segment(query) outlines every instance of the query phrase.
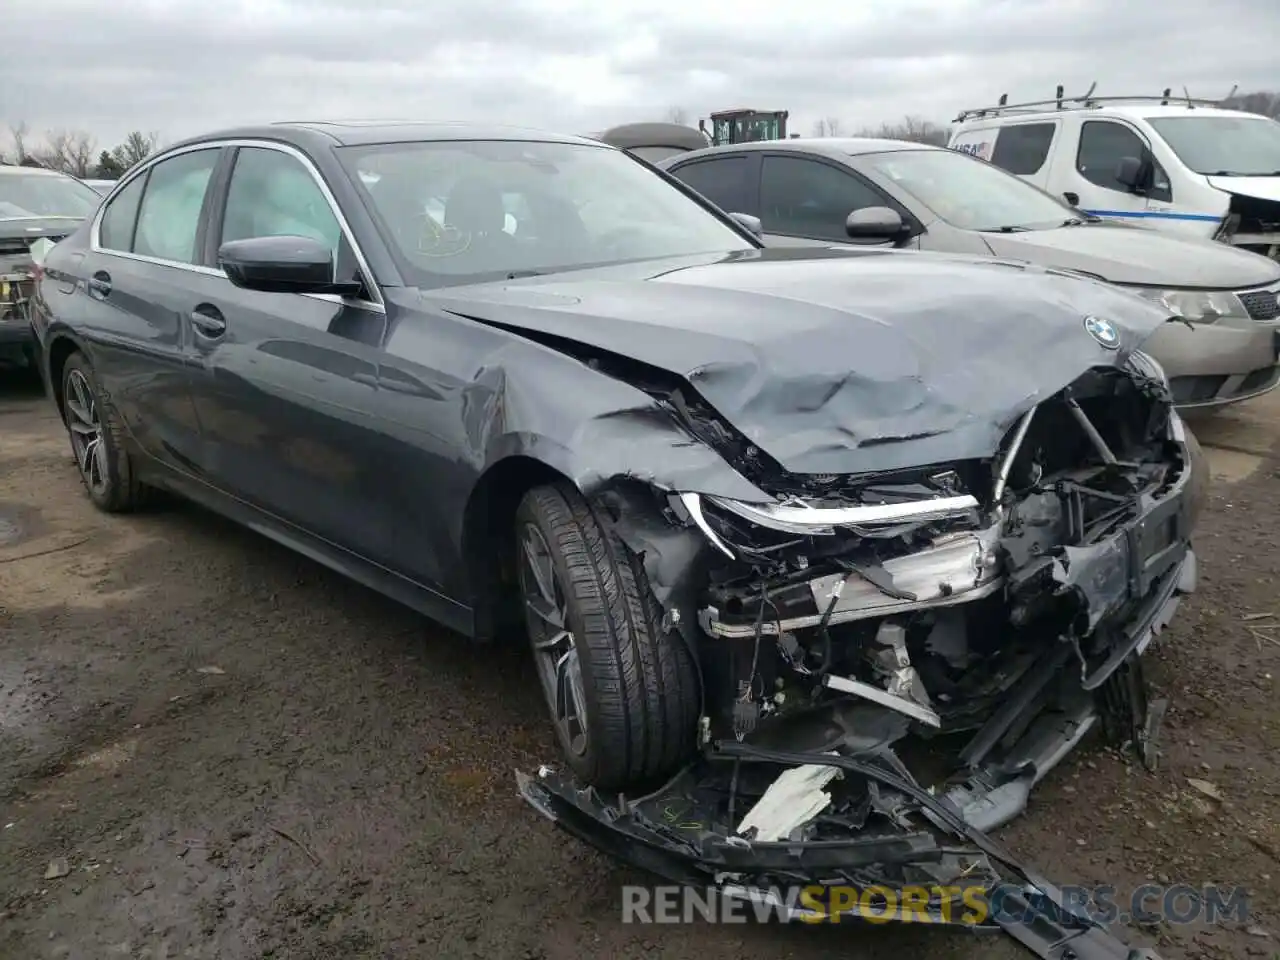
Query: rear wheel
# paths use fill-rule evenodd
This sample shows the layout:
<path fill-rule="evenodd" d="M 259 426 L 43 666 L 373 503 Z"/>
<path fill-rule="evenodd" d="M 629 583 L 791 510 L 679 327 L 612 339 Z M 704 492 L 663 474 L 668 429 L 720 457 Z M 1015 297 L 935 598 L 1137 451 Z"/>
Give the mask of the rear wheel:
<path fill-rule="evenodd" d="M 607 790 L 651 783 L 670 774 L 688 760 L 694 748 L 701 694 L 697 670 L 688 646 L 677 633 L 662 630 L 662 612 L 650 588 L 642 564 L 598 519 L 580 494 L 569 485 L 539 487 L 525 496 L 517 514 L 518 570 L 527 626 L 539 677 L 567 762 L 578 779 Z"/>
<path fill-rule="evenodd" d="M 77 352 L 70 356 L 63 367 L 61 389 L 63 413 L 76 463 L 89 496 L 96 506 L 107 512 L 127 512 L 138 508 L 146 502 L 149 490 L 138 481 L 129 456 L 123 445 L 124 431 L 118 414 L 101 389 L 91 364 L 83 354 Z"/>

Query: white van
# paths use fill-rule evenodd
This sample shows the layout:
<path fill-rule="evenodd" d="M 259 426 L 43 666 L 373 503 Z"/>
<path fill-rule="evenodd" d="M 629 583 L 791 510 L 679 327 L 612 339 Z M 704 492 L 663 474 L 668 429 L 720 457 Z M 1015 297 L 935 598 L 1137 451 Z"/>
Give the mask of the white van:
<path fill-rule="evenodd" d="M 1002 100 L 997 106 L 965 110 L 957 117 L 948 146 L 992 162 L 1095 216 L 1224 241 L 1280 260 L 1280 123 L 1258 115 L 1217 107 L 1213 102 L 1170 98 L 1167 93 L 1161 97 L 1078 98 L 1009 105 Z"/>

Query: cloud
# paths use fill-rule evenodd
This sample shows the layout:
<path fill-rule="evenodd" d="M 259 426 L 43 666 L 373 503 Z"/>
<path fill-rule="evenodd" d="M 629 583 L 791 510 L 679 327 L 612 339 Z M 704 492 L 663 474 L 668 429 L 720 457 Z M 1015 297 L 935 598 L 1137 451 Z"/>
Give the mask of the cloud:
<path fill-rule="evenodd" d="M 0 121 L 26 121 L 32 131 L 60 128 L 88 129 L 103 143 L 115 143 L 132 129 L 157 130 L 167 140 L 239 123 L 286 119 L 405 117 L 508 122 L 578 132 L 636 119 L 660 118 L 677 105 L 693 117 L 735 106 L 791 110 L 793 129 L 805 132 L 821 117 L 840 117 L 846 130 L 912 115 L 945 122 L 962 108 L 992 102 L 1007 91 L 1012 100 L 1048 98 L 1058 82 L 1079 93 L 1097 80 L 1100 94 L 1156 93 L 1168 86 L 1205 98 L 1275 86 L 1274 39 L 1280 35 L 1280 5 L 1271 0 L 1115 4 L 1092 0 L 898 0 L 890 5 L 823 0 L 779 4 L 762 0 L 704 0 L 675 4 L 615 0 L 607 5 L 576 0 L 231 0 L 117 0 L 112 5 L 70 0 L 9 0 L 3 23 L 10 42 L 0 63 Z"/>

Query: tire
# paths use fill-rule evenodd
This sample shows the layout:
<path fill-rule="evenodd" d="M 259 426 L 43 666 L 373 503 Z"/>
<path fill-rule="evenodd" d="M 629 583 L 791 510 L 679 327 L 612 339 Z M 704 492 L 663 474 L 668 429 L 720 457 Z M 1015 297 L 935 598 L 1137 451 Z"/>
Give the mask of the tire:
<path fill-rule="evenodd" d="M 651 590 L 643 566 L 597 518 L 577 489 L 566 484 L 535 488 L 524 497 L 516 516 L 516 550 L 526 624 L 539 676 L 566 760 L 577 779 L 600 789 L 617 790 L 657 784 L 690 760 L 695 747 L 701 693 L 698 671 L 687 643 L 677 633 L 662 631 L 663 613 Z M 575 738 L 571 725 L 561 721 L 549 667 L 569 648 L 576 652 L 580 681 L 576 690 L 585 736 Z M 548 554 L 540 569 L 553 573 L 552 596 L 560 598 L 569 640 L 549 653 L 538 646 L 557 632 L 535 609 L 548 599 L 533 569 L 538 538 Z"/>
<path fill-rule="evenodd" d="M 119 414 L 104 393 L 89 361 L 82 353 L 75 352 L 65 361 L 60 385 L 64 420 L 80 475 L 90 499 L 99 509 L 109 513 L 131 512 L 145 506 L 151 490 L 139 482 L 124 443 L 124 430 Z"/>

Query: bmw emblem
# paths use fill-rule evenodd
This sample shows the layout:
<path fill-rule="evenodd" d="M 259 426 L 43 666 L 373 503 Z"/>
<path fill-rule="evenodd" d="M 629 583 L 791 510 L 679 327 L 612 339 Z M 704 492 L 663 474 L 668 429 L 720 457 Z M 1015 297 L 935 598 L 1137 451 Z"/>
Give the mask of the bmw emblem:
<path fill-rule="evenodd" d="M 1120 345 L 1120 333 L 1112 322 L 1092 316 L 1086 316 L 1084 320 L 1085 329 L 1103 348 L 1111 350 L 1117 349 Z"/>

